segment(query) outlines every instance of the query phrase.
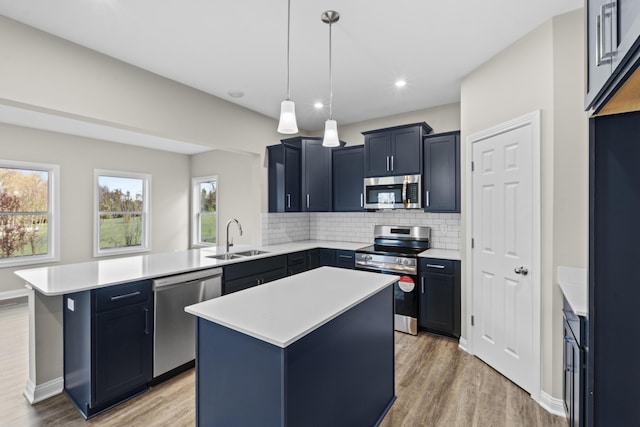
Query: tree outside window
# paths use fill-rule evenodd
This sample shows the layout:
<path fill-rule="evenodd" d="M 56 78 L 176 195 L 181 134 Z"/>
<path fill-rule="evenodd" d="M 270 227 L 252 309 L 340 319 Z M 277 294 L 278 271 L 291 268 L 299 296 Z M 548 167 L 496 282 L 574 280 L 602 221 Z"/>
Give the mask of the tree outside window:
<path fill-rule="evenodd" d="M 53 204 L 55 183 L 54 177 L 58 170 L 58 166 L 5 161 L 0 161 L 0 266 L 5 266 L 41 262 L 49 262 L 57 259 L 57 246 L 55 240 L 57 227 Z"/>
<path fill-rule="evenodd" d="M 107 171 L 98 171 L 97 176 L 97 216 L 98 220 L 97 233 L 97 255 L 105 255 L 123 252 L 134 252 L 148 249 L 148 190 L 150 177 L 146 175 Z"/>
<path fill-rule="evenodd" d="M 205 177 L 201 178 L 195 178 L 192 180 L 193 194 L 193 213 L 192 226 L 193 232 L 192 240 L 194 245 L 215 245 L 217 242 L 217 194 L 218 184 L 217 177 Z"/>

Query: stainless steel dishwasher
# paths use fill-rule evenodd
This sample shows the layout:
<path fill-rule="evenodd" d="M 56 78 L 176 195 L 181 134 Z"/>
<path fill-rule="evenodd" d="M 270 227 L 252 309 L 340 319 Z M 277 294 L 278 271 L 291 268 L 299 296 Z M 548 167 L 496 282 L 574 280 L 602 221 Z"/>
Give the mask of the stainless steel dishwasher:
<path fill-rule="evenodd" d="M 222 268 L 214 268 L 165 277 L 153 280 L 154 302 L 154 317 L 155 323 L 154 334 L 153 377 L 156 378 L 195 359 L 195 318 L 184 311 L 186 306 L 221 296 Z"/>

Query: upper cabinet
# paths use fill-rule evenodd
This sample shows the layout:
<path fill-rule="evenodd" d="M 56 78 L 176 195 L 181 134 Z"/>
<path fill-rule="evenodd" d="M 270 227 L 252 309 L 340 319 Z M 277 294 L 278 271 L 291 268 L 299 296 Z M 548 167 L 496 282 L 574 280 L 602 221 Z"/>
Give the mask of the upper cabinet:
<path fill-rule="evenodd" d="M 426 136 L 424 140 L 423 183 L 423 203 L 425 212 L 460 212 L 460 131 Z"/>
<path fill-rule="evenodd" d="M 365 138 L 364 145 L 364 177 L 372 177 L 420 174 L 422 157 L 422 138 L 431 132 L 432 128 L 424 122 L 363 132 Z"/>
<path fill-rule="evenodd" d="M 338 149 L 333 151 L 333 210 L 337 212 L 363 211 L 363 203 L 364 159 L 364 147 L 361 145 L 357 146 Z"/>
<path fill-rule="evenodd" d="M 640 2 L 636 0 L 588 0 L 586 9 L 587 33 L 587 50 L 586 54 L 587 68 L 586 88 L 587 92 L 585 103 L 587 109 L 593 108 L 597 110 L 608 101 L 611 96 L 620 86 L 633 69 L 640 54 L 637 43 L 640 39 Z"/>
<path fill-rule="evenodd" d="M 296 137 L 283 140 L 281 144 L 268 147 L 269 183 L 269 212 L 332 211 L 332 156 L 333 148 L 322 147 L 322 138 L 304 137 Z"/>
<path fill-rule="evenodd" d="M 301 148 L 290 146 L 282 144 L 267 147 L 268 151 L 268 181 L 269 203 L 269 212 L 299 212 L 301 208 Z"/>

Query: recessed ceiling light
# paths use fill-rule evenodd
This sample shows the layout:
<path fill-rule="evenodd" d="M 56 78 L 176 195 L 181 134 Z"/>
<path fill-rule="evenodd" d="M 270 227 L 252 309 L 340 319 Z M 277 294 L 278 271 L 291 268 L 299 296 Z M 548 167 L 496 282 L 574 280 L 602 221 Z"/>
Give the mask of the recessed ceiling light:
<path fill-rule="evenodd" d="M 397 80 L 395 84 L 396 86 L 397 87 L 402 87 L 406 86 L 407 82 L 404 80 L 398 80 L 398 82 Z"/>
<path fill-rule="evenodd" d="M 226 93 L 231 97 L 236 98 L 240 98 L 244 96 L 245 94 L 243 91 L 239 90 L 230 90 Z"/>
<path fill-rule="evenodd" d="M 324 107 L 323 103 L 319 102 L 316 102 L 314 105 L 314 106 L 316 109 L 320 109 Z"/>

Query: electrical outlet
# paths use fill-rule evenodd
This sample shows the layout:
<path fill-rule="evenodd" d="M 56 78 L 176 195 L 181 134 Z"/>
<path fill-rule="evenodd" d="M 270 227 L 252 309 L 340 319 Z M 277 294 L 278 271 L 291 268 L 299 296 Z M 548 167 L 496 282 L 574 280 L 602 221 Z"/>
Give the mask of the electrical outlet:
<path fill-rule="evenodd" d="M 448 230 L 447 231 L 447 226 L 446 224 L 442 224 L 441 227 L 441 233 L 445 235 L 446 235 Z"/>

